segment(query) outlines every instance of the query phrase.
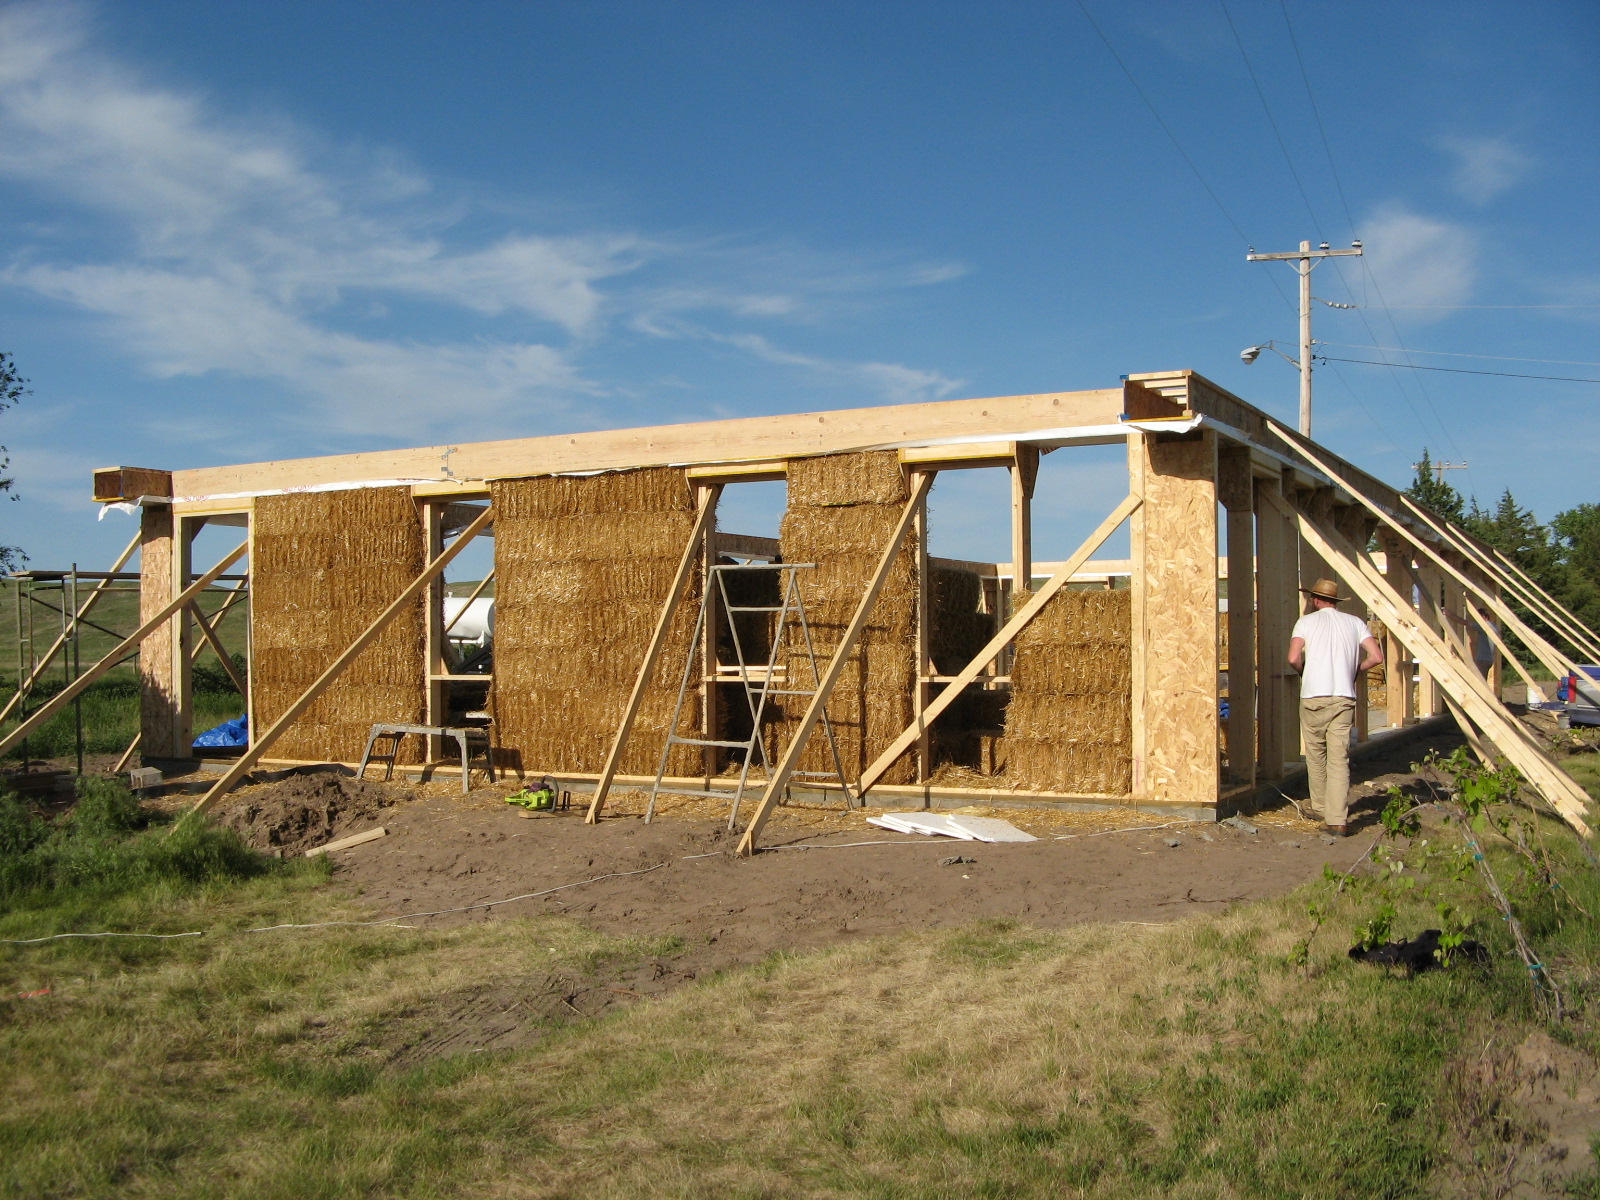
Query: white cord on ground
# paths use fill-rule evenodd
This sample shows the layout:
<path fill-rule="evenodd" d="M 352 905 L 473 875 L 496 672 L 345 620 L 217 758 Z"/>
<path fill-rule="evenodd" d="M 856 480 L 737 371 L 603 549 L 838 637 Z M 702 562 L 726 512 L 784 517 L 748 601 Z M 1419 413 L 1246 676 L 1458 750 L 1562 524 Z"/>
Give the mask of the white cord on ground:
<path fill-rule="evenodd" d="M 67 938 L 133 938 L 166 939 L 204 936 L 204 931 L 182 932 L 184 933 L 164 934 L 108 932 L 76 933 L 65 933 L 30 939 L 0 939 L 0 944 L 31 944 Z"/>

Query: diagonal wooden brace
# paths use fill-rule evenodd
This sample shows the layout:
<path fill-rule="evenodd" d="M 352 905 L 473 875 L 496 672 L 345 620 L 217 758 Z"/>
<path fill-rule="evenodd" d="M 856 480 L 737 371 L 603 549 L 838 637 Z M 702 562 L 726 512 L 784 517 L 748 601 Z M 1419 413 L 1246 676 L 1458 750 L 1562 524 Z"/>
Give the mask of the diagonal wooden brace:
<path fill-rule="evenodd" d="M 858 785 L 858 793 L 863 794 L 880 779 L 885 772 L 958 697 L 1030 622 L 1118 527 L 1140 507 L 1141 498 L 1131 495 L 1124 499 L 1078 549 L 990 640 L 952 682 L 919 713 L 917 717 L 864 772 Z"/>
<path fill-rule="evenodd" d="M 245 541 L 143 624 L 131 635 L 19 725 L 0 741 L 1 756 L 82 693 L 87 687 L 110 670 L 128 653 L 137 647 L 176 613 L 191 602 L 246 553 L 249 544 Z"/>
<path fill-rule="evenodd" d="M 838 681 L 865 627 L 874 605 L 932 484 L 934 472 L 921 472 L 913 476 L 911 495 L 851 621 L 846 628 L 791 740 L 770 778 L 761 800 L 740 841 L 739 854 L 748 856 L 756 850 L 759 833 L 788 783 L 798 760 L 821 717 L 828 698 Z"/>

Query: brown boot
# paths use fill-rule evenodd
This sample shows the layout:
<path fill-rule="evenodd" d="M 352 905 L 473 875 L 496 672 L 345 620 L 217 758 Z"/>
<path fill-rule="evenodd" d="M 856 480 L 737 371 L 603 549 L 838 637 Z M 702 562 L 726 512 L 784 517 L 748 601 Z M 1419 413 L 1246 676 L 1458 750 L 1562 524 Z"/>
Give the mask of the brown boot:
<path fill-rule="evenodd" d="M 1348 825 L 1339 825 L 1323 824 L 1321 828 L 1323 832 L 1332 836 L 1343 838 L 1349 836 Z"/>

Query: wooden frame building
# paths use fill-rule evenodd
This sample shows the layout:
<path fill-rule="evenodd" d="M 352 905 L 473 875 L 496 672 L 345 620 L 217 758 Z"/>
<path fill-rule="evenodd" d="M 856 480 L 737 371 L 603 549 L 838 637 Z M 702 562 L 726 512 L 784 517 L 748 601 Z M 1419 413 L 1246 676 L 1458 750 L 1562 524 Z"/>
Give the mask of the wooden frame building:
<path fill-rule="evenodd" d="M 354 760 L 359 732 L 374 721 L 445 722 L 452 687 L 438 596 L 444 566 L 477 534 L 495 536 L 498 621 L 493 689 L 502 762 L 596 783 L 595 813 L 613 782 L 646 776 L 665 731 L 660 701 L 709 563 L 729 554 L 774 558 L 785 546 L 715 531 L 716 502 L 724 489 L 748 480 L 790 480 L 790 531 L 818 561 L 817 606 L 826 608 L 826 669 L 817 698 L 791 707 L 774 739 L 775 768 L 745 838 L 751 849 L 826 707 L 849 694 L 860 711 L 848 781 L 870 801 L 900 805 L 967 803 L 1003 791 L 1008 801 L 1152 806 L 1192 815 L 1217 814 L 1299 759 L 1296 682 L 1282 668 L 1303 582 L 1337 575 L 1388 640 L 1386 706 L 1391 727 L 1450 710 L 1484 753 L 1506 754 L 1567 818 L 1581 825 L 1582 795 L 1500 708 L 1498 686 L 1507 629 L 1560 672 L 1573 662 L 1518 621 L 1504 597 L 1514 594 L 1599 660 L 1593 637 L 1493 551 L 1435 520 L 1393 489 L 1191 371 L 1130 375 L 1112 388 L 583 433 L 176 471 L 116 468 L 95 472 L 95 499 L 140 504 L 142 595 L 143 754 L 189 756 L 192 537 L 205 523 L 239 526 L 251 576 L 250 750 L 206 798 L 211 803 L 257 761 Z M 1043 788 L 975 770 L 935 778 L 940 715 L 980 691 L 1005 691 L 1054 674 L 1051 709 L 1103 727 L 1124 786 Z M 1125 443 L 1129 484 L 1104 497 L 1106 520 L 1071 558 L 1056 564 L 1032 562 L 1031 507 L 1040 454 Z M 1011 482 L 1011 563 L 944 564 L 927 556 L 927 488 L 939 471 L 1004 470 Z M 1125 523 L 1131 552 L 1098 633 L 1072 634 L 1071 584 L 1111 573 L 1092 556 Z M 932 635 L 940 571 L 976 596 L 979 619 L 957 658 L 934 662 Z M 707 650 L 692 722 L 713 735 L 720 719 L 717 654 Z M 1119 674 L 1086 685 L 1070 670 L 1074 654 L 1116 658 Z M 609 605 L 584 644 L 563 621 L 597 596 Z M 719 764 L 712 753 L 675 759 L 674 773 L 713 784 Z M 1053 619 L 1063 632 L 1048 654 L 1027 649 L 1028 630 Z M 1074 753 L 1067 737 L 1040 736 L 1028 761 Z M 527 697 L 571 736 L 553 741 L 516 698 Z M 800 503 L 826 469 L 834 492 Z M 1472 652 L 1486 638 L 1495 650 L 1487 667 Z M 854 566 L 827 577 L 834 550 Z M 590 681 L 613 699 L 586 701 Z M 569 663 L 558 681 L 540 664 Z"/>

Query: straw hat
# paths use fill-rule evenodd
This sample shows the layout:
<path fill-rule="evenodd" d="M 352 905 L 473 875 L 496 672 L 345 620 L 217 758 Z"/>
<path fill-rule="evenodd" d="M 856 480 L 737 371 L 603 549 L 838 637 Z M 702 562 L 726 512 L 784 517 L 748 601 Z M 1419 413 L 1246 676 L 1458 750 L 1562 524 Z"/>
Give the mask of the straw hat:
<path fill-rule="evenodd" d="M 1345 598 L 1340 596 L 1338 583 L 1334 579 L 1322 578 L 1315 581 L 1311 587 L 1299 589 L 1304 593 L 1335 603 L 1342 603 Z"/>

